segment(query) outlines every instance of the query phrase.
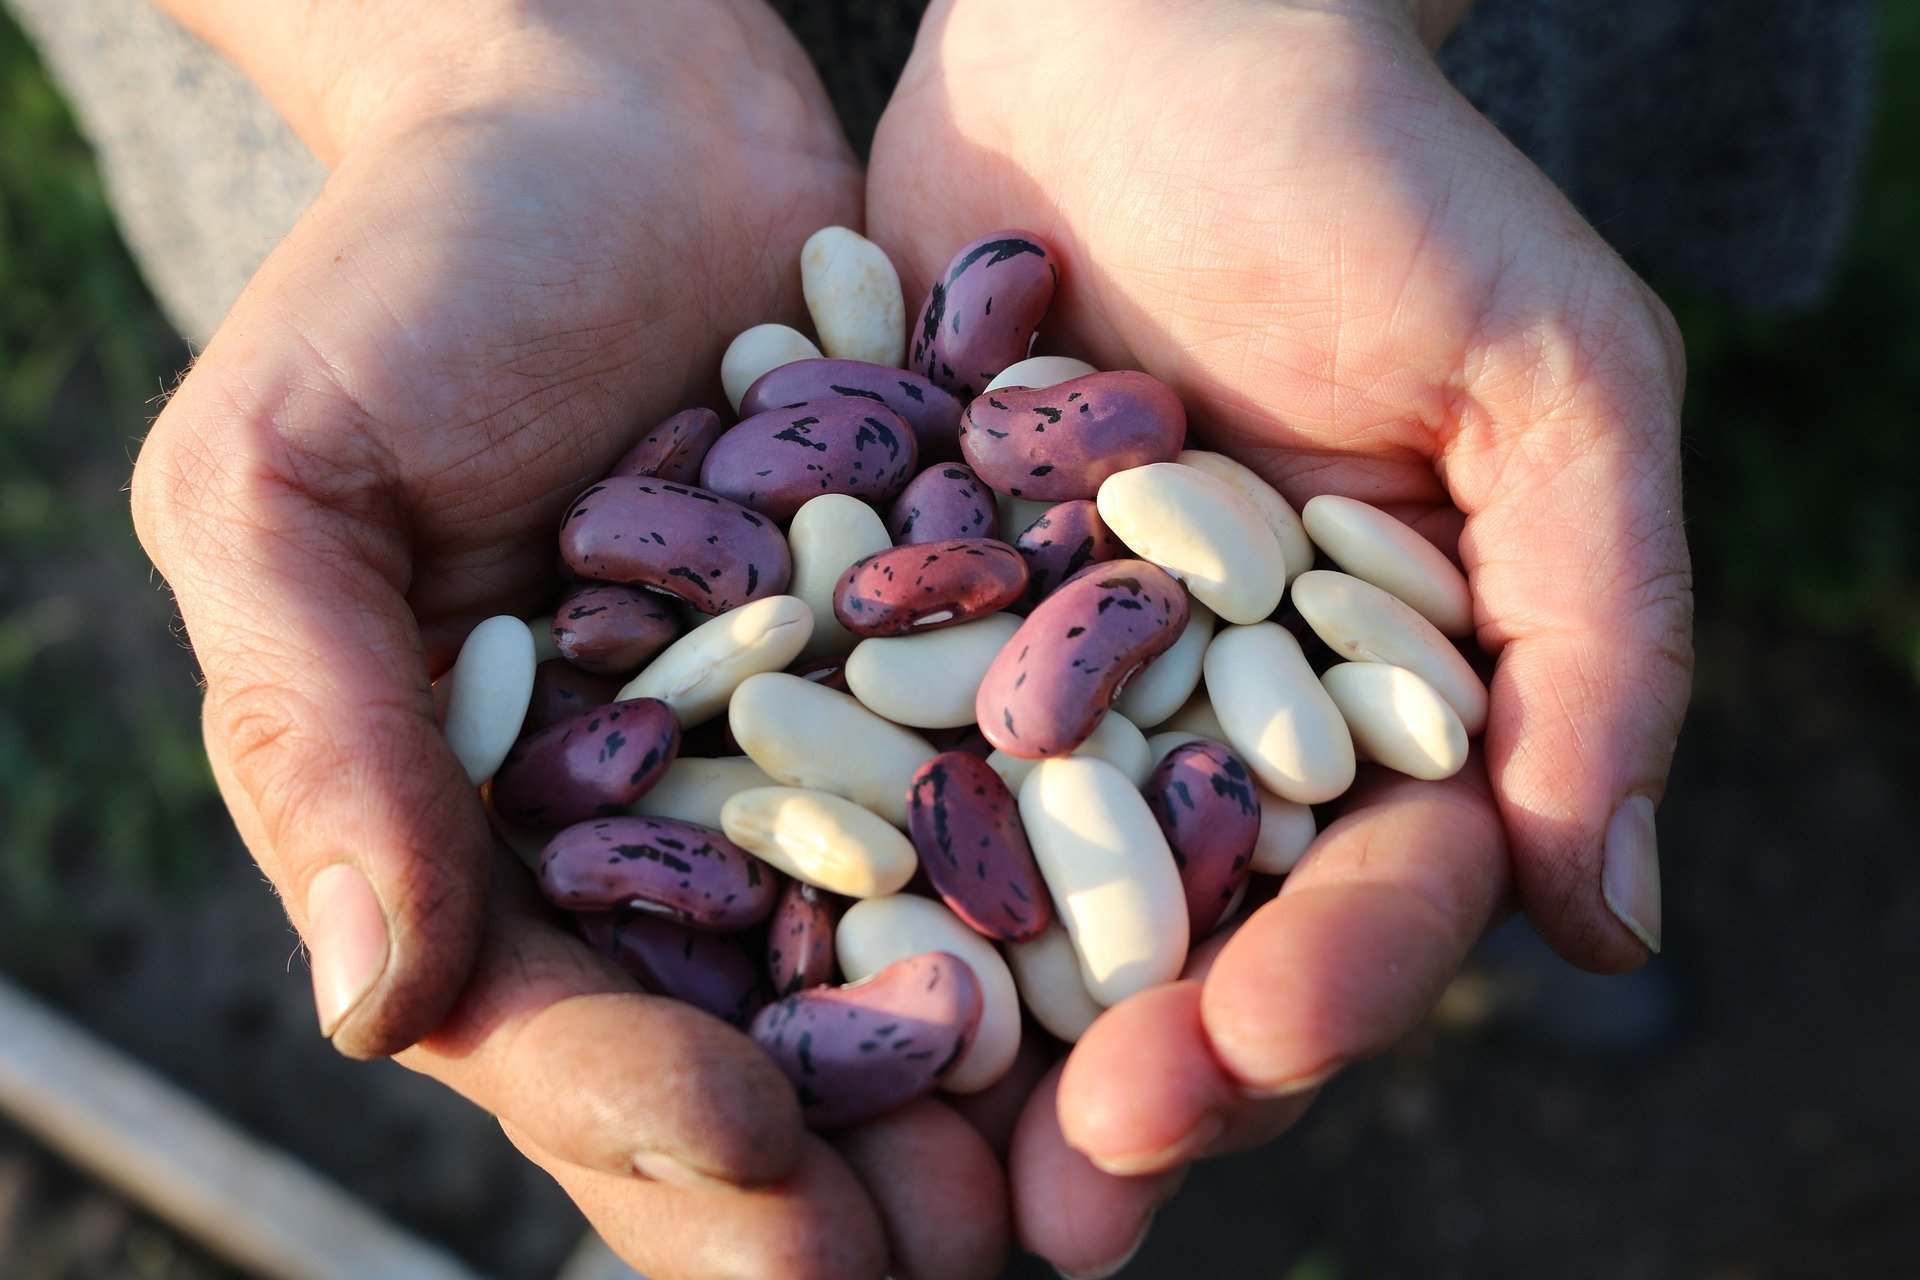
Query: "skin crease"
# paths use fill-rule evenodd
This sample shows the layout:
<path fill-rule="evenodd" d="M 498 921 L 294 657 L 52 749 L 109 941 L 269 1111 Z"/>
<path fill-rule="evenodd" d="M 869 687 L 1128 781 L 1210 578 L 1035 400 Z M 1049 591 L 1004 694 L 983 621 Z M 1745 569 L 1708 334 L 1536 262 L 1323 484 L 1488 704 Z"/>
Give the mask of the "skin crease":
<path fill-rule="evenodd" d="M 1680 362 L 1665 313 L 1538 176 L 1442 84 L 1426 53 L 1461 0 L 1410 13 L 1402 0 L 1054 0 L 939 0 L 875 147 L 866 220 L 916 300 L 954 247 L 995 226 L 1030 226 L 1062 253 L 1064 290 L 1044 338 L 1105 368 L 1142 367 L 1176 385 L 1208 441 L 1259 467 L 1294 499 L 1332 490 L 1381 502 L 1462 554 L 1473 576 L 1481 641 L 1501 656 L 1486 765 L 1445 784 L 1369 781 L 1280 892 L 1225 944 L 1207 975 L 1114 1009 L 1038 1087 L 1014 1126 L 1005 1175 L 937 1100 L 832 1145 L 802 1133 L 790 1089 L 744 1036 L 635 986 L 550 921 L 515 863 L 491 851 L 479 807 L 433 729 L 425 678 L 481 616 L 535 611 L 552 564 L 552 529 L 571 496 L 668 412 L 719 395 L 713 372 L 728 338 L 755 322 L 804 319 L 793 261 L 817 226 L 862 226 L 859 178 L 811 70 L 772 15 L 749 0 L 672 0 L 639 24 L 618 0 L 475 3 L 170 0 L 247 68 L 335 172 L 326 192 L 270 259 L 156 424 L 134 477 L 136 525 L 175 594 L 206 674 L 208 752 L 241 832 L 304 929 L 307 886 L 324 866 L 349 860 L 371 880 L 393 934 L 384 972 L 334 1036 L 353 1055 L 393 1053 L 490 1110 L 632 1262 L 659 1280 L 709 1276 L 985 1279 L 1013 1240 L 1078 1273 L 1122 1256 L 1191 1156 L 1242 1148 L 1283 1130 L 1329 1071 L 1387 1046 L 1416 1022 L 1514 888 L 1554 944 L 1592 967 L 1628 968 L 1645 953 L 1600 907 L 1594 838 L 1622 789 L 1658 796 L 1684 695 L 1688 598 L 1673 449 Z"/>

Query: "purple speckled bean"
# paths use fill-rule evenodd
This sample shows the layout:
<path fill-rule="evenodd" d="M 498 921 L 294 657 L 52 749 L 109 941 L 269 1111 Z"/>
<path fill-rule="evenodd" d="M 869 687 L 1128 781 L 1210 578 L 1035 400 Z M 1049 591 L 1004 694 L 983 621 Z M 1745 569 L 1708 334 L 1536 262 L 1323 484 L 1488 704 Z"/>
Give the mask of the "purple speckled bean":
<path fill-rule="evenodd" d="M 931 952 L 894 962 L 862 982 L 842 987 L 819 987 L 791 995 L 763 1009 L 753 1021 L 749 1032 L 795 1085 L 805 1122 L 818 1129 L 843 1127 L 877 1118 L 931 1092 L 968 1047 L 979 1025 L 983 1004 L 979 981 L 964 961 L 947 952 Z"/>
<path fill-rule="evenodd" d="M 537 875 L 542 892 L 555 906 L 568 911 L 604 911 L 627 907 L 697 929 L 731 933 L 760 923 L 772 913 L 779 888 L 778 875 L 719 833 L 684 821 L 659 817 L 623 816 L 597 819 L 572 825 L 551 839 L 540 856 Z"/>
<path fill-rule="evenodd" d="M 915 731 L 924 738 L 939 752 L 959 752 L 976 756 L 984 760 L 992 753 L 993 748 L 976 725 L 971 724 L 952 728 L 923 728 Z"/>
<path fill-rule="evenodd" d="M 1060 280 L 1057 261 L 1044 241 L 1026 231 L 1003 229 L 961 248 L 934 284 L 914 326 L 908 365 L 965 402 L 980 394 L 996 374 L 1029 355 L 1035 334 L 1052 302 Z"/>
<path fill-rule="evenodd" d="M 927 468 L 907 485 L 890 509 L 887 519 L 888 530 L 897 546 L 969 538 L 990 538 L 996 535 L 997 513 L 993 495 L 966 464 L 946 463 Z"/>
<path fill-rule="evenodd" d="M 1062 503 L 1049 509 L 1015 539 L 1014 545 L 1027 562 L 1030 582 L 1022 603 L 1028 610 L 1090 564 L 1112 560 L 1127 555 L 1127 549 L 1107 526 L 1094 501 L 1082 499 Z"/>
<path fill-rule="evenodd" d="M 698 487 L 639 477 L 613 477 L 590 488 L 578 498 L 563 520 L 559 540 L 567 567 L 589 579 L 650 587 L 681 599 L 703 614 L 715 615 L 785 590 L 791 575 L 791 558 L 784 536 L 770 519 Z"/>
<path fill-rule="evenodd" d="M 888 636 L 953 626 L 999 611 L 1019 598 L 1027 583 L 1026 564 L 1012 547 L 993 539 L 962 539 L 894 547 L 859 560 L 842 575 L 833 595 L 835 617 L 849 630 L 861 636 Z"/>
<path fill-rule="evenodd" d="M 1253 780 L 1245 766 L 1225 745 L 1203 739 L 1178 746 L 1159 763 L 1141 790 L 1172 851 L 1186 896 L 1191 938 L 1201 939 L 1219 923 L 1250 871 L 1251 854 L 1259 836 L 1261 811 Z"/>
<path fill-rule="evenodd" d="M 683 731 L 678 757 L 697 758 L 722 758 L 744 755 L 732 732 L 726 716 L 721 715 Z"/>
<path fill-rule="evenodd" d="M 554 829 L 594 817 L 622 812 L 656 783 L 679 751 L 679 721 L 670 707 L 660 700 L 643 698 L 617 702 L 576 715 L 519 740 L 494 775 L 491 793 L 496 810 L 511 823 L 539 829 Z"/>
<path fill-rule="evenodd" d="M 551 629 L 555 644 L 562 656 L 584 671 L 603 676 L 627 676 L 643 667 L 678 635 L 678 621 L 659 596 L 632 587 L 608 584 L 593 584 L 570 593 L 557 607 Z"/>
<path fill-rule="evenodd" d="M 522 727 L 522 735 L 529 735 L 613 701 L 622 686 L 620 679 L 591 675 L 563 658 L 552 658 L 539 663 L 536 669 L 528 712 Z"/>
<path fill-rule="evenodd" d="M 833 982 L 838 977 L 834 932 L 847 901 L 836 895 L 800 881 L 790 879 L 783 888 L 768 928 L 767 965 L 774 995 L 780 997 Z"/>
<path fill-rule="evenodd" d="M 710 409 L 699 407 L 680 412 L 662 422 L 632 447 L 608 472 L 609 476 L 656 477 L 663 480 L 696 485 L 705 455 L 724 430 L 721 417 Z"/>
<path fill-rule="evenodd" d="M 850 687 L 845 677 L 846 655 L 827 655 L 798 663 L 788 668 L 789 673 L 843 693 L 851 693 Z"/>
<path fill-rule="evenodd" d="M 1171 389 L 1144 372 L 1118 371 L 1091 374 L 1046 388 L 1002 388 L 971 401 L 961 426 L 962 452 L 981 479 L 996 491 L 1031 500 L 1054 502 L 1094 498 L 1102 481 L 1119 471 L 1178 458 L 1186 432 L 1186 411 Z"/>
<path fill-rule="evenodd" d="M 690 929 L 661 918 L 630 911 L 579 914 L 574 921 L 590 946 L 613 959 L 649 992 L 676 999 L 744 1029 L 771 998 L 763 979 L 753 935 L 717 934 Z"/>
<path fill-rule="evenodd" d="M 1187 623 L 1189 608 L 1184 588 L 1162 569 L 1142 560 L 1123 559 L 1090 566 L 1038 605 L 991 664 L 976 696 L 976 719 L 989 741 L 1004 752 L 1025 758 L 1041 758 L 1070 753 L 1090 735 L 1124 684 L 1139 668 L 1172 646 Z"/>
<path fill-rule="evenodd" d="M 882 504 L 897 495 L 914 472 L 919 451 L 912 429 L 890 409 L 865 398 L 842 397 L 791 408 L 773 409 L 746 419 L 724 434 L 708 453 L 701 470 L 701 483 L 709 490 L 784 524 L 808 500 L 823 493 L 839 493 Z"/>
<path fill-rule="evenodd" d="M 820 358 L 794 361 L 767 372 L 748 388 L 741 401 L 740 414 L 745 418 L 777 408 L 789 408 L 839 397 L 861 397 L 883 404 L 906 421 L 916 434 L 924 463 L 959 458 L 958 431 L 963 404 L 950 393 L 913 371 L 853 360 Z"/>
<path fill-rule="evenodd" d="M 1027 839 L 1015 799 L 998 773 L 979 756 L 952 751 L 934 757 L 914 773 L 908 797 L 908 830 L 932 886 L 960 919 L 986 937 L 1005 942 L 1027 941 L 1045 930 L 1053 916 L 1051 901 Z"/>

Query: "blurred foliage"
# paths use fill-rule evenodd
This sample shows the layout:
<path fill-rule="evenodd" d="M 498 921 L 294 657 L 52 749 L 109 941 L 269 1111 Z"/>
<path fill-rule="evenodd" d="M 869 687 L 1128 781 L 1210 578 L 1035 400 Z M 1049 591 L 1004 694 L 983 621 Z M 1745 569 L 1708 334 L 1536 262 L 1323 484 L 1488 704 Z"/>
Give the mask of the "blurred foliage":
<path fill-rule="evenodd" d="M 165 626 L 165 599 L 151 588 L 122 494 L 134 433 L 144 428 L 152 400 L 183 353 L 159 315 L 119 237 L 88 149 L 19 30 L 0 15 L 0 897 L 15 913 L 15 929 L 58 931 L 60 876 L 78 866 L 106 867 L 148 883 L 187 884 L 201 861 L 211 787 L 184 679 L 152 679 L 157 663 L 128 660 L 156 648 L 123 632 Z M 164 668 L 183 676 L 184 661 Z"/>

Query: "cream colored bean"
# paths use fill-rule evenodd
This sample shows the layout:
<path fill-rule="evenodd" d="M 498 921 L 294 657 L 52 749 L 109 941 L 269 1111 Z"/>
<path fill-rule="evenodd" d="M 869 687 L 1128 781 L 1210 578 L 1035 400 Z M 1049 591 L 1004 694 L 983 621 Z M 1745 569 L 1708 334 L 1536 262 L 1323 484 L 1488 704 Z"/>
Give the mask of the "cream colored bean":
<path fill-rule="evenodd" d="M 1069 357 L 1057 356 L 1034 356 L 1018 362 L 1004 370 L 990 381 L 984 391 L 989 392 L 1005 387 L 1045 388 L 1098 372 L 1096 368 L 1084 361 Z"/>
<path fill-rule="evenodd" d="M 1143 730 L 1158 726 L 1177 714 L 1200 684 L 1205 651 L 1215 630 L 1215 616 L 1204 604 L 1190 600 L 1189 620 L 1178 641 L 1130 679 L 1115 702 L 1115 708 Z"/>
<path fill-rule="evenodd" d="M 443 736 L 475 786 L 492 777 L 519 735 L 530 703 L 536 660 L 535 642 L 527 623 L 513 616 L 501 615 L 484 620 L 469 633 L 452 668 L 444 676 L 446 709 L 441 721 Z"/>
<path fill-rule="evenodd" d="M 851 696 L 793 675 L 768 673 L 750 677 L 736 690 L 729 709 L 729 724 L 741 748 L 777 782 L 829 792 L 861 804 L 903 829 L 906 824 L 906 799 L 913 773 L 936 753 L 925 739 L 872 713 Z"/>
<path fill-rule="evenodd" d="M 1021 1036 L 1020 998 L 1008 966 L 997 950 L 941 903 L 915 896 L 901 895 L 857 901 L 847 909 L 835 931 L 836 958 L 848 981 L 859 981 L 899 960 L 938 950 L 956 955 L 972 969 L 983 994 L 982 1018 L 974 1040 L 941 1084 L 946 1091 L 961 1094 L 981 1092 L 1004 1076 L 1018 1052 Z"/>
<path fill-rule="evenodd" d="M 561 656 L 552 632 L 553 617 L 549 615 L 529 620 L 527 624 L 535 645 L 535 658 L 536 664 Z"/>
<path fill-rule="evenodd" d="M 1176 457 L 1178 463 L 1196 468 L 1229 484 L 1251 504 L 1275 535 L 1285 557 L 1289 582 L 1312 565 L 1314 556 L 1312 545 L 1301 520 L 1292 507 L 1275 489 L 1250 468 L 1224 455 L 1210 451 L 1186 450 Z"/>
<path fill-rule="evenodd" d="M 1077 1041 L 1105 1009 L 1089 995 L 1078 954 L 1065 928 L 1056 918 L 1041 934 L 1025 942 L 1006 944 L 1003 949 L 1022 1000 L 1041 1026 L 1053 1036 L 1069 1044 Z"/>
<path fill-rule="evenodd" d="M 722 387 L 736 413 L 746 390 L 766 372 L 801 359 L 820 358 L 822 353 L 814 343 L 796 330 L 781 324 L 763 324 L 745 330 L 734 339 L 723 356 L 721 367 Z"/>
<path fill-rule="evenodd" d="M 838 796 L 797 787 L 773 786 L 739 791 L 722 806 L 721 829 L 730 840 L 789 876 L 834 893 L 860 898 L 885 896 L 902 890 L 918 868 L 917 856 L 911 842 L 897 829 L 866 808 Z"/>
<path fill-rule="evenodd" d="M 1281 798 L 1256 780 L 1255 791 L 1262 813 L 1259 834 L 1249 863 L 1255 873 L 1275 875 L 1287 873 L 1297 864 L 1317 834 L 1317 826 L 1311 807 Z M 1174 749 L 1189 742 L 1207 740 L 1203 735 L 1183 730 L 1171 730 L 1151 735 L 1147 741 L 1155 767 Z M 1210 740 L 1224 741 L 1224 736 Z"/>
<path fill-rule="evenodd" d="M 994 495 L 1001 540 L 1011 543 L 1055 504 L 1010 497 L 996 491 Z"/>
<path fill-rule="evenodd" d="M 895 367 L 904 363 L 906 322 L 901 286 L 893 264 L 879 246 L 846 227 L 830 226 L 815 232 L 803 246 L 800 261 L 803 294 L 822 348 L 828 357 L 857 360 Z"/>
<path fill-rule="evenodd" d="M 784 668 L 801 652 L 813 625 L 813 615 L 805 601 L 791 594 L 764 598 L 736 608 L 707 621 L 673 643 L 622 688 L 617 699 L 658 698 L 673 708 L 685 728 L 698 725 L 723 712 L 738 685 L 752 675 Z"/>
<path fill-rule="evenodd" d="M 1293 635 L 1275 623 L 1223 628 L 1210 644 L 1204 663 L 1206 687 L 1228 743 L 1266 787 L 1299 804 L 1321 803 L 1337 797 L 1352 784 L 1356 769 L 1352 740 L 1339 711 L 1319 683 Z"/>
<path fill-rule="evenodd" d="M 774 779 L 747 757 L 704 758 L 683 756 L 675 760 L 655 786 L 628 808 L 633 815 L 672 818 L 719 831 L 724 804 L 732 796 L 746 790 L 777 785 Z"/>
<path fill-rule="evenodd" d="M 1227 622 L 1246 624 L 1266 619 L 1279 604 L 1286 584 L 1286 562 L 1277 538 L 1255 508 L 1229 484 L 1202 471 L 1176 463 L 1155 463 L 1115 473 L 1101 484 L 1097 498 L 1098 511 L 1112 532 L 1139 556 L 1165 568 L 1185 584 L 1191 595 Z"/>
<path fill-rule="evenodd" d="M 1428 682 L 1455 710 L 1469 736 L 1478 735 L 1485 728 L 1488 706 L 1487 688 L 1460 652 L 1428 621 L 1408 605 L 1379 588 L 1347 574 L 1317 569 L 1301 576 L 1294 585 L 1293 600 L 1303 617 L 1329 646 L 1349 660 L 1402 666 Z"/>
<path fill-rule="evenodd" d="M 823 494 L 806 501 L 794 515 L 788 534 L 793 569 L 788 591 L 808 602 L 815 623 L 801 656 L 807 659 L 849 653 L 860 639 L 840 624 L 833 611 L 832 596 L 839 579 L 854 562 L 893 545 L 883 520 L 870 505 L 846 494 Z"/>
<path fill-rule="evenodd" d="M 1466 578 L 1448 557 L 1414 529 L 1370 504 L 1337 495 L 1321 495 L 1310 500 L 1302 510 L 1302 521 L 1312 541 L 1344 571 L 1395 596 L 1421 614 L 1443 634 L 1455 638 L 1471 635 L 1473 625 L 1471 596 Z"/>
<path fill-rule="evenodd" d="M 1177 712 L 1157 727 L 1163 732 L 1177 730 L 1185 731 L 1200 737 L 1224 743 L 1228 741 L 1225 730 L 1216 714 L 1206 688 L 1204 682 Z"/>
<path fill-rule="evenodd" d="M 843 672 L 853 694 L 869 709 L 893 722 L 918 728 L 952 728 L 974 724 L 976 694 L 989 666 L 1023 621 L 1003 612 L 950 628 L 862 640 L 848 658 Z"/>
<path fill-rule="evenodd" d="M 531 830 L 509 823 L 499 815 L 492 803 L 489 786 L 482 789 L 483 807 L 497 842 L 506 848 L 530 870 L 537 869 L 541 855 L 552 833 Z"/>
<path fill-rule="evenodd" d="M 1355 662 L 1336 665 L 1322 674 L 1321 683 L 1345 718 L 1359 754 L 1388 768 L 1424 780 L 1439 780 L 1455 775 L 1467 760 L 1468 738 L 1459 716 L 1429 683 L 1406 669 L 1384 664 Z"/>
<path fill-rule="evenodd" d="M 1117 768 L 1137 787 L 1144 784 L 1154 765 L 1145 736 L 1125 715 L 1110 711 L 1103 716 L 1088 739 L 1072 752 L 1073 756 L 1103 760 Z M 1016 795 L 1038 761 L 1010 755 L 995 749 L 986 761 L 1001 777 Z"/>
<path fill-rule="evenodd" d="M 1108 1007 L 1146 988 L 1176 979 L 1184 963 L 1189 941 L 1184 895 L 1172 854 L 1141 794 L 1127 777 L 1105 761 L 1071 756 L 1040 761 L 1019 790 L 1020 810 L 1036 860 L 1059 915 L 1073 941 L 1092 999 Z"/>

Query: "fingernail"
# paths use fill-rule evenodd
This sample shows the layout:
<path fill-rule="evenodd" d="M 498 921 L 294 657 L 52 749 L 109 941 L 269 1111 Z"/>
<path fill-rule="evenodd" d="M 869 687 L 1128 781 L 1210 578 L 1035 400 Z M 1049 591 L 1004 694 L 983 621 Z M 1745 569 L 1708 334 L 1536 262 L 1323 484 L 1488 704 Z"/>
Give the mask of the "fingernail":
<path fill-rule="evenodd" d="M 1612 816 L 1605 836 L 1603 870 L 1603 898 L 1611 912 L 1654 953 L 1661 950 L 1661 891 L 1654 803 L 1645 796 L 1632 796 L 1622 803 Z"/>
<path fill-rule="evenodd" d="M 1194 1128 L 1181 1138 L 1153 1152 L 1119 1157 L 1090 1157 L 1095 1165 L 1103 1171 L 1116 1176 L 1133 1177 L 1161 1171 L 1176 1165 L 1184 1165 L 1211 1147 L 1223 1133 L 1226 1125 L 1225 1117 L 1210 1114 L 1202 1119 Z"/>
<path fill-rule="evenodd" d="M 380 978 L 388 962 L 389 934 L 381 905 L 365 875 L 351 864 L 341 863 L 324 868 L 313 880 L 307 894 L 307 935 L 317 1011 L 322 1034 L 329 1039 Z"/>
<path fill-rule="evenodd" d="M 644 1151 L 632 1156 L 632 1167 L 639 1176 L 665 1184 L 685 1189 L 711 1190 L 720 1189 L 735 1189 L 733 1184 L 700 1171 L 672 1156 L 660 1152 Z"/>
<path fill-rule="evenodd" d="M 1322 1087 L 1344 1067 L 1344 1062 L 1336 1061 L 1306 1074 L 1264 1085 L 1244 1085 L 1242 1091 L 1250 1100 L 1269 1101 L 1298 1096 Z"/>
<path fill-rule="evenodd" d="M 1135 1257 L 1143 1246 L 1152 1225 L 1154 1215 L 1151 1211 L 1143 1221 L 1135 1238 L 1122 1255 L 1108 1264 L 1078 1271 L 1071 1271 L 1055 1266 L 1056 1273 L 1065 1280 L 1108 1280 L 1127 1266 Z"/>

